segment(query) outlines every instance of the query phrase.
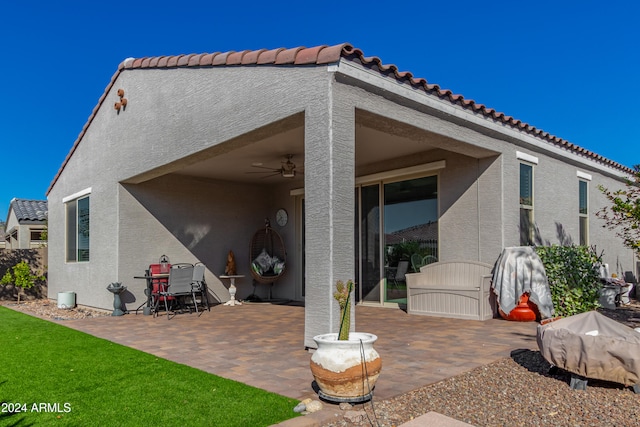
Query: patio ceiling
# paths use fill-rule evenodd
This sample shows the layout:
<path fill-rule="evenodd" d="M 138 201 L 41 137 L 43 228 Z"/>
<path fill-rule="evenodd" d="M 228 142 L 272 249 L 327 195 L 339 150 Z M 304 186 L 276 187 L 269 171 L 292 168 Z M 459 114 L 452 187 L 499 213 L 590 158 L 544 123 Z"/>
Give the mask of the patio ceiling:
<path fill-rule="evenodd" d="M 304 176 L 304 120 L 301 113 L 253 132 L 199 153 L 156 171 L 144 174 L 128 182 L 138 182 L 169 173 L 174 173 L 198 178 L 269 185 L 277 185 L 286 182 L 295 183 L 302 187 Z M 476 157 L 483 157 L 495 154 L 487 150 L 438 135 L 370 113 L 359 111 L 356 116 L 356 174 L 363 172 L 370 173 L 387 165 L 394 159 L 405 159 L 412 162 L 434 149 L 445 149 Z M 288 155 L 292 156 L 292 161 L 296 166 L 296 177 L 286 178 L 265 168 L 279 169 Z"/>

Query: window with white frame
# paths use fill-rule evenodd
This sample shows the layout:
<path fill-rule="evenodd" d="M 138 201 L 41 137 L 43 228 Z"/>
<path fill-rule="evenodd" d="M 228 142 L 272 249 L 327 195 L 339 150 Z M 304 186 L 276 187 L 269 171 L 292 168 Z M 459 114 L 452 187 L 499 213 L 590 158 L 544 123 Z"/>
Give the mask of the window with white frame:
<path fill-rule="evenodd" d="M 578 211 L 579 219 L 579 245 L 588 245 L 589 243 L 588 235 L 589 231 L 588 210 L 588 181 L 585 179 L 579 179 L 579 213 Z"/>
<path fill-rule="evenodd" d="M 73 196 L 64 199 L 66 214 L 66 262 L 85 262 L 89 261 L 89 253 L 90 222 L 89 195 L 87 191 L 75 198 Z"/>
<path fill-rule="evenodd" d="M 534 220 L 533 175 L 533 165 L 526 163 L 520 163 L 519 202 L 520 204 L 520 245 L 525 246 L 533 245 L 534 229 Z"/>

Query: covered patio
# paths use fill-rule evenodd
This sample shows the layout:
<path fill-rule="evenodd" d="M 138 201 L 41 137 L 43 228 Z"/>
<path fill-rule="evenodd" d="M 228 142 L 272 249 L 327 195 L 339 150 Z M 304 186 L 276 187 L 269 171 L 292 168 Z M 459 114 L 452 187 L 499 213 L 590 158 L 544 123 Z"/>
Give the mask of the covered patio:
<path fill-rule="evenodd" d="M 304 329 L 304 310 L 302 306 L 249 303 L 241 306 L 217 305 L 209 312 L 178 315 L 167 322 L 163 315 L 158 317 L 130 314 L 119 317 L 105 317 L 60 321 L 66 326 L 217 375 L 296 399 L 318 398 L 312 387 L 313 378 L 309 369 L 310 353 L 302 347 L 300 337 Z M 536 322 L 511 322 L 500 319 L 492 319 L 485 322 L 409 315 L 403 310 L 356 306 L 356 330 L 374 333 L 379 337 L 375 347 L 383 359 L 382 372 L 375 390 L 375 399 L 387 399 L 461 373 L 510 355 L 511 351 L 518 349 L 536 349 Z"/>

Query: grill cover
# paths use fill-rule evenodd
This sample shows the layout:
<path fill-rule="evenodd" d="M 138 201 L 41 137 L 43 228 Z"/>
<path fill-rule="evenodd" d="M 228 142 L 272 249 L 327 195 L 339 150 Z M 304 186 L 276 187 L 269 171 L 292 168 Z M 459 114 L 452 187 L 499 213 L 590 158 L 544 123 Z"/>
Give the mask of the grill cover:
<path fill-rule="evenodd" d="M 640 333 L 595 311 L 590 311 L 551 322 L 544 325 L 539 325 L 537 329 L 537 341 L 541 353 L 548 362 L 569 372 L 588 378 L 614 382 L 630 386 L 640 384 Z"/>

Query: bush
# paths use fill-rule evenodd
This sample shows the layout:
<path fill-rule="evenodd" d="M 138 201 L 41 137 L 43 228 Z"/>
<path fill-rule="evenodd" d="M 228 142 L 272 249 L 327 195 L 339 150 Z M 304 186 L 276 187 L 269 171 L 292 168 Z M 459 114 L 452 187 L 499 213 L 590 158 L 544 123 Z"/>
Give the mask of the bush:
<path fill-rule="evenodd" d="M 29 289 L 36 285 L 36 282 L 40 282 L 44 280 L 44 277 L 32 273 L 30 265 L 26 261 L 22 261 L 15 265 L 8 271 L 5 274 L 0 280 L 0 284 L 4 285 L 13 284 L 19 289 L 18 296 L 18 304 L 20 301 L 20 291 L 24 292 L 25 289 Z"/>
<path fill-rule="evenodd" d="M 602 254 L 598 255 L 594 247 L 580 246 L 554 246 L 540 246 L 535 248 L 543 263 L 549 284 L 556 315 L 565 317 L 593 310 L 599 307 L 598 300 L 598 293 L 602 286 L 599 277 L 599 266 L 602 262 Z"/>

